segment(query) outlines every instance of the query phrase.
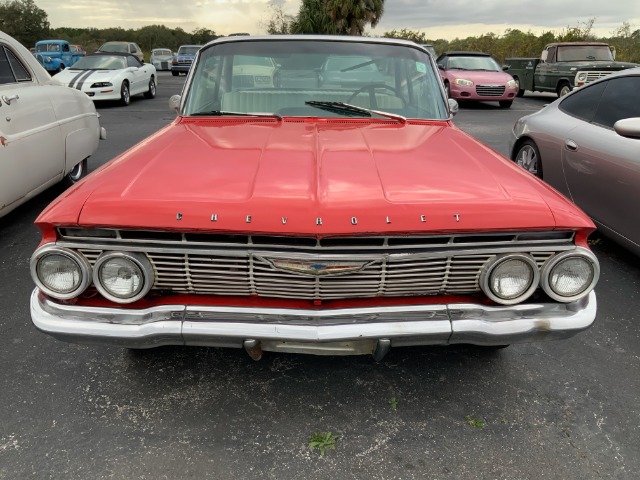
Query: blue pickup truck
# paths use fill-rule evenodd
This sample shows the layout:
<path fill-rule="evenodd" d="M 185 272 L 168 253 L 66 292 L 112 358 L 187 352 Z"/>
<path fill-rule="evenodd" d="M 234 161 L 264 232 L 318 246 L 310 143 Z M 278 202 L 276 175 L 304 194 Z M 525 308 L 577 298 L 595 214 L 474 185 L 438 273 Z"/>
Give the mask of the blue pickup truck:
<path fill-rule="evenodd" d="M 85 54 L 77 49 L 72 48 L 68 41 L 64 40 L 44 40 L 36 42 L 34 54 L 39 63 L 43 65 L 46 70 L 52 74 L 57 73 L 64 69 L 72 66 L 78 60 Z"/>

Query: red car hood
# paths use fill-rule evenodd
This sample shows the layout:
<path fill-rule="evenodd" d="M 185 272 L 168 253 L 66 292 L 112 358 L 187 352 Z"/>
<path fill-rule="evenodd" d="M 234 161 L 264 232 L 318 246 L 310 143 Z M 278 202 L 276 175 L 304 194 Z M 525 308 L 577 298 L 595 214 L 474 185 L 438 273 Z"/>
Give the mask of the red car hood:
<path fill-rule="evenodd" d="M 101 168 L 53 204 L 38 218 L 39 223 L 130 228 L 312 234 L 321 235 L 409 232 L 438 232 L 592 227 L 590 220 L 560 195 L 490 149 L 472 139 L 449 122 L 412 122 L 402 125 L 395 122 L 353 119 L 290 119 L 286 120 L 221 118 L 217 119 L 180 119 Z"/>

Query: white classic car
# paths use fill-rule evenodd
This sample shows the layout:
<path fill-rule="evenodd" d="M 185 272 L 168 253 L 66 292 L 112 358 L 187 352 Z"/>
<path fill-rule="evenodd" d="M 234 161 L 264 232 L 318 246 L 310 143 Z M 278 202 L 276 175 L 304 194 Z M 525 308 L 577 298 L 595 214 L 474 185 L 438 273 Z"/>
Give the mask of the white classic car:
<path fill-rule="evenodd" d="M 132 95 L 142 94 L 149 99 L 156 97 L 157 75 L 153 65 L 140 62 L 135 56 L 124 53 L 96 53 L 82 58 L 71 67 L 55 75 L 54 79 L 72 88 L 82 91 L 94 101 L 105 100 L 119 100 L 122 105 L 128 105 Z"/>
<path fill-rule="evenodd" d="M 63 180 L 68 184 L 74 184 L 87 173 L 87 158 L 95 152 L 100 138 L 106 138 L 106 132 L 100 126 L 95 107 L 88 97 L 80 92 L 65 88 L 55 82 L 29 51 L 12 37 L 0 31 L 0 217 L 52 185 Z"/>
<path fill-rule="evenodd" d="M 166 71 L 171 69 L 171 62 L 173 58 L 173 54 L 171 50 L 166 48 L 156 48 L 151 51 L 150 59 L 150 63 L 159 71 Z"/>

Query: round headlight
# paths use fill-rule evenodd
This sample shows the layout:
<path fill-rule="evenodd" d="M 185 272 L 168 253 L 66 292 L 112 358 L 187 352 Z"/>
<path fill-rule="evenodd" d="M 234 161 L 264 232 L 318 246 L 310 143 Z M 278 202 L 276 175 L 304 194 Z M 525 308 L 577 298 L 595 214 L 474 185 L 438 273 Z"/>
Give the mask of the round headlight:
<path fill-rule="evenodd" d="M 595 286 L 599 277 L 599 264 L 595 256 L 588 250 L 581 247 L 574 250 L 558 254 L 550 258 L 543 267 L 542 280 L 542 286 L 545 292 L 553 299 L 563 302 L 571 302 L 586 296 Z"/>
<path fill-rule="evenodd" d="M 539 282 L 539 273 L 537 265 L 533 258 L 524 254 L 508 254 L 495 257 L 485 268 L 481 274 L 480 285 L 485 294 L 495 302 L 507 305 L 515 304 L 521 302 L 530 296 L 536 289 Z"/>
<path fill-rule="evenodd" d="M 587 73 L 586 72 L 582 72 L 577 75 L 577 80 L 581 82 L 582 82 L 586 81 L 587 77 Z"/>
<path fill-rule="evenodd" d="M 32 257 L 30 266 L 33 280 L 41 290 L 52 297 L 65 300 L 73 298 L 81 294 L 89 286 L 91 279 L 91 266 L 85 257 L 72 250 L 55 246 L 44 246 L 36 251 Z"/>
<path fill-rule="evenodd" d="M 104 297 L 112 301 L 120 303 L 131 303 L 141 298 L 148 293 L 154 282 L 153 268 L 145 255 L 137 253 L 111 252 L 105 252 L 97 260 L 94 267 L 93 278 L 95 286 Z"/>

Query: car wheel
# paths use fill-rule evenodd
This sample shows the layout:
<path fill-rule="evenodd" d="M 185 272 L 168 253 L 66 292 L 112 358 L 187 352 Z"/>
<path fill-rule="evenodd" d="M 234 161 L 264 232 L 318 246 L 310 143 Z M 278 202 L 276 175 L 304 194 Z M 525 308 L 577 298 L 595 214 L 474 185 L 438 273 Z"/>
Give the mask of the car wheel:
<path fill-rule="evenodd" d="M 449 82 L 445 82 L 444 85 L 445 91 L 447 98 L 451 98 L 450 93 L 450 86 Z"/>
<path fill-rule="evenodd" d="M 557 94 L 559 98 L 564 96 L 571 92 L 573 90 L 572 89 L 569 83 L 565 82 L 559 85 L 557 90 Z"/>
<path fill-rule="evenodd" d="M 124 106 L 125 106 L 129 105 L 130 101 L 130 95 L 129 86 L 127 81 L 124 81 L 121 86 L 120 99 L 120 103 Z"/>
<path fill-rule="evenodd" d="M 511 107 L 513 102 L 514 101 L 509 100 L 505 100 L 503 101 L 499 101 L 499 104 L 500 108 L 507 109 Z"/>
<path fill-rule="evenodd" d="M 172 75 L 175 76 L 179 76 L 179 72 L 175 71 L 172 71 Z"/>
<path fill-rule="evenodd" d="M 150 99 L 155 98 L 156 94 L 156 86 L 155 79 L 152 75 L 149 82 L 149 87 L 148 91 L 144 93 L 145 98 Z"/>
<path fill-rule="evenodd" d="M 65 177 L 63 181 L 66 186 L 72 186 L 83 178 L 87 174 L 88 162 L 86 158 L 74 166 L 74 167 Z"/>
<path fill-rule="evenodd" d="M 531 140 L 525 140 L 520 146 L 515 156 L 514 160 L 517 164 L 537 177 L 542 178 L 542 166 L 540 154 L 537 145 Z"/>
<path fill-rule="evenodd" d="M 517 77 L 513 77 L 515 82 L 516 82 L 517 92 L 516 96 L 518 97 L 522 97 L 524 95 L 525 91 L 525 90 L 520 88 L 520 82 L 519 77 L 515 76 Z"/>

